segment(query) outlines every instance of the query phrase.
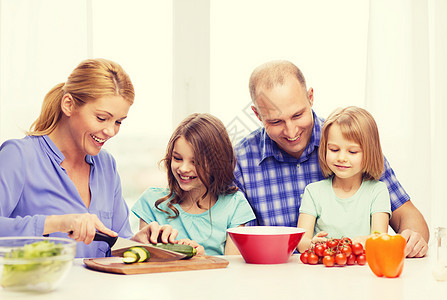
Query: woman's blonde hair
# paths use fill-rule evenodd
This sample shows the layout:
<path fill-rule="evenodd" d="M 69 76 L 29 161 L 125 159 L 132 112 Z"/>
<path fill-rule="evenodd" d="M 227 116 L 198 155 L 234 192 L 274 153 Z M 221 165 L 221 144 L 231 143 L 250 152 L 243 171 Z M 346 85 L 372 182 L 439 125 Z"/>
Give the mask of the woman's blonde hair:
<path fill-rule="evenodd" d="M 328 134 L 330 129 L 333 124 L 338 124 L 344 138 L 359 144 L 363 152 L 362 169 L 364 180 L 379 180 L 384 170 L 384 158 L 382 152 L 377 125 L 374 119 L 370 113 L 364 109 L 354 106 L 350 106 L 343 109 L 337 109 L 331 113 L 325 122 L 322 131 L 319 150 L 319 162 L 323 175 L 327 178 L 333 174 L 326 162 Z"/>
<path fill-rule="evenodd" d="M 55 129 L 62 115 L 61 106 L 61 100 L 65 94 L 70 94 L 73 99 L 75 107 L 79 107 L 88 102 L 107 96 L 121 96 L 127 101 L 132 104 L 135 96 L 134 88 L 129 76 L 120 65 L 112 61 L 104 59 L 89 59 L 81 62 L 72 72 L 65 83 L 61 83 L 52 88 L 46 95 L 43 102 L 41 112 L 36 121 L 31 125 L 30 130 L 27 134 L 37 136 L 49 134 Z"/>
<path fill-rule="evenodd" d="M 237 191 L 237 187 L 233 184 L 236 159 L 234 153 L 232 144 L 227 131 L 223 123 L 213 115 L 204 113 L 194 113 L 183 120 L 174 131 L 168 143 L 165 156 L 161 162 L 167 170 L 167 176 L 169 191 L 168 195 L 156 201 L 156 207 L 160 210 L 168 214 L 170 218 L 175 218 L 180 214 L 173 204 L 181 203 L 184 193 L 171 170 L 171 164 L 175 142 L 182 136 L 191 146 L 194 153 L 194 160 L 198 177 L 205 187 L 205 191 L 201 198 L 204 199 L 209 195 L 216 198 L 222 194 L 232 194 Z M 167 205 L 174 213 L 174 215 L 160 208 L 160 204 L 168 200 L 173 196 Z"/>

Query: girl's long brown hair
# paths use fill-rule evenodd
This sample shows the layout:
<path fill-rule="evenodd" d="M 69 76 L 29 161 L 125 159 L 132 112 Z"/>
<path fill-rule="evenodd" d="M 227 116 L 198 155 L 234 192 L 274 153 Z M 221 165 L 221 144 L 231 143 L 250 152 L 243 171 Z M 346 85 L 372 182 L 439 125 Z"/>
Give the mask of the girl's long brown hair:
<path fill-rule="evenodd" d="M 76 107 L 80 107 L 86 103 L 107 96 L 114 96 L 119 95 L 132 104 L 135 96 L 134 88 L 129 77 L 120 65 L 112 61 L 104 59 L 89 59 L 81 62 L 73 71 L 69 76 L 66 82 L 58 84 L 49 91 L 44 99 L 40 115 L 31 126 L 30 131 L 26 134 L 37 136 L 49 134 L 55 129 L 62 115 L 61 106 L 61 100 L 65 94 L 70 94 L 73 98 Z"/>
<path fill-rule="evenodd" d="M 183 120 L 175 130 L 172 135 L 168 143 L 165 156 L 160 163 L 164 164 L 167 171 L 169 194 L 166 196 L 156 201 L 155 206 L 160 210 L 170 215 L 169 218 L 177 218 L 180 212 L 175 208 L 173 204 L 181 203 L 184 193 L 180 187 L 171 170 L 171 164 L 173 153 L 174 145 L 178 138 L 183 137 L 193 147 L 195 165 L 198 176 L 205 187 L 205 193 L 201 195 L 201 199 L 205 199 L 208 195 L 213 196 L 216 200 L 220 194 L 232 194 L 237 191 L 237 187 L 233 185 L 234 173 L 233 174 L 236 160 L 230 138 L 223 123 L 217 118 L 210 114 L 202 113 L 194 113 Z M 169 200 L 167 206 L 175 213 L 173 214 L 160 208 L 160 204 Z"/>

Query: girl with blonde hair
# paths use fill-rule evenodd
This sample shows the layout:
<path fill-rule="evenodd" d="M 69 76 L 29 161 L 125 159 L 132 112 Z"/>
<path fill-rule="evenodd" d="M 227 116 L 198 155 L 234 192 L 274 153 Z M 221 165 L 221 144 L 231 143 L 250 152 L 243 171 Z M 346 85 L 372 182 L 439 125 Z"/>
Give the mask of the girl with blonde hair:
<path fill-rule="evenodd" d="M 326 237 L 337 238 L 346 237 L 353 238 L 354 241 L 364 243 L 367 236 L 375 231 L 387 232 L 391 210 L 389 192 L 385 183 L 378 181 L 382 175 L 384 168 L 384 158 L 382 153 L 377 125 L 370 113 L 359 107 L 350 106 L 346 108 L 334 111 L 325 122 L 322 131 L 319 150 L 319 160 L 322 173 L 327 179 L 309 184 L 305 189 L 301 205 L 297 226 L 306 230 L 306 231 L 298 246 L 298 250 L 302 252 L 310 248 L 312 244 L 325 241 Z"/>

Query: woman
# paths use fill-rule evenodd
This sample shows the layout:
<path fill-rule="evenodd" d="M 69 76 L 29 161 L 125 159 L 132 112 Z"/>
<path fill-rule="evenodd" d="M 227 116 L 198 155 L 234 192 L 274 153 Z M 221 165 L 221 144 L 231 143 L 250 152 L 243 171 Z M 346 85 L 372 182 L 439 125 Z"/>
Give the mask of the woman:
<path fill-rule="evenodd" d="M 106 256 L 110 247 L 105 243 L 93 241 L 95 232 L 99 231 L 109 235 L 130 238 L 132 234 L 129 222 L 129 212 L 122 195 L 120 180 L 113 157 L 101 148 L 107 140 L 116 135 L 134 100 L 134 89 L 130 78 L 118 64 L 104 59 L 92 59 L 81 62 L 64 83 L 57 84 L 45 97 L 40 115 L 31 127 L 25 138 L 6 141 L 0 148 L 0 198 L 2 202 L 0 209 L 0 236 L 38 236 L 45 235 L 74 238 L 78 243 L 76 257 L 97 257 Z M 163 232 L 161 238 L 163 242 L 172 242 L 177 235 L 169 226 L 161 228 L 156 224 L 150 224 L 132 238 L 144 243 L 157 241 L 159 231 Z"/>

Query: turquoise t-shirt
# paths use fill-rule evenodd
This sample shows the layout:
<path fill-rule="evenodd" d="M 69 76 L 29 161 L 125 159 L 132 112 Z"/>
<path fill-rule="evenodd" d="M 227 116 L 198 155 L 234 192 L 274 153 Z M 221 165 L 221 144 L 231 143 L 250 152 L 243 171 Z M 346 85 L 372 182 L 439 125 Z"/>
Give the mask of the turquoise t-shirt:
<path fill-rule="evenodd" d="M 253 211 L 243 193 L 239 191 L 234 194 L 220 195 L 216 203 L 211 209 L 211 220 L 210 217 L 210 210 L 200 214 L 190 214 L 184 211 L 178 203 L 174 205 L 179 212 L 179 216 L 174 219 L 167 219 L 168 215 L 155 207 L 155 202 L 169 193 L 169 190 L 165 188 L 148 188 L 142 195 L 132 208 L 132 212 L 147 223 L 155 221 L 163 225 L 168 224 L 179 231 L 177 239 L 187 238 L 195 241 L 204 247 L 206 255 L 223 255 L 226 241 L 226 230 L 246 223 L 256 218 Z M 167 200 L 160 205 L 163 210 L 171 211 L 167 206 Z"/>
<path fill-rule="evenodd" d="M 368 235 L 371 233 L 371 215 L 375 213 L 382 212 L 388 213 L 391 217 L 391 209 L 389 193 L 385 183 L 378 181 L 371 180 L 363 181 L 359 189 L 353 196 L 344 199 L 337 197 L 332 187 L 332 178 L 312 183 L 306 186 L 300 208 L 300 213 L 305 213 L 316 217 L 314 235 L 321 231 L 326 231 L 329 237 L 337 238 L 344 237 L 354 237 Z"/>

